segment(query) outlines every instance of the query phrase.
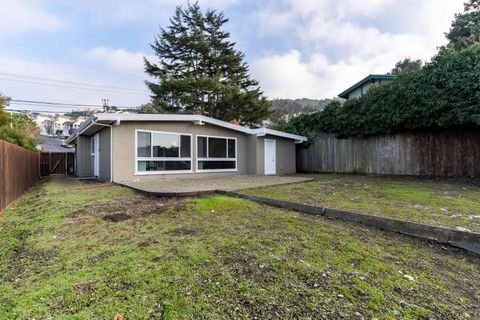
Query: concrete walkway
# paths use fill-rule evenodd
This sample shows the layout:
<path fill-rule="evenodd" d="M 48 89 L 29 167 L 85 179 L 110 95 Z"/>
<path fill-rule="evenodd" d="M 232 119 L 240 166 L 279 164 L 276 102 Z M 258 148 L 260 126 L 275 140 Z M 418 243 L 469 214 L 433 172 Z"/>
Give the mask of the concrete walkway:
<path fill-rule="evenodd" d="M 121 184 L 146 193 L 154 195 L 173 196 L 188 196 L 214 192 L 217 190 L 234 191 L 238 190 L 270 186 L 308 181 L 313 179 L 295 175 L 289 176 L 261 176 L 245 175 L 226 173 L 217 173 L 213 174 L 184 174 L 160 175 L 137 180 L 119 183 Z"/>

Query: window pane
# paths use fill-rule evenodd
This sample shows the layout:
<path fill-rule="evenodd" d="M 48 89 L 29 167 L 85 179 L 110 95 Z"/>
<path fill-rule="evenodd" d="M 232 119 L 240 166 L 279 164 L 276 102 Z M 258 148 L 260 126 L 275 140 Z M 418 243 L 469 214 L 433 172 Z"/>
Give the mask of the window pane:
<path fill-rule="evenodd" d="M 182 135 L 181 138 L 181 152 L 180 156 L 183 157 L 190 157 L 191 155 L 191 137 L 189 136 Z"/>
<path fill-rule="evenodd" d="M 228 158 L 235 158 L 236 156 L 235 152 L 236 152 L 235 144 L 235 140 L 233 139 L 228 139 Z"/>
<path fill-rule="evenodd" d="M 235 169 L 235 161 L 199 161 L 198 164 L 198 169 L 201 170 L 207 170 L 226 169 Z"/>
<path fill-rule="evenodd" d="M 208 151 L 209 149 L 208 157 L 211 158 L 226 158 L 227 156 L 227 150 L 226 146 L 227 140 L 223 138 L 208 138 Z"/>
<path fill-rule="evenodd" d="M 151 157 L 151 134 L 148 132 L 137 132 L 137 156 L 140 157 Z"/>
<path fill-rule="evenodd" d="M 162 171 L 183 170 L 191 170 L 191 161 L 138 161 L 138 165 L 137 169 L 139 172 L 152 171 Z"/>
<path fill-rule="evenodd" d="M 198 142 L 198 144 L 197 148 L 198 152 L 197 156 L 200 158 L 206 158 L 207 156 L 207 138 L 205 137 L 198 137 L 197 144 Z"/>
<path fill-rule="evenodd" d="M 175 134 L 158 133 L 154 132 L 152 137 L 153 153 L 152 157 L 179 157 L 179 135 Z"/>

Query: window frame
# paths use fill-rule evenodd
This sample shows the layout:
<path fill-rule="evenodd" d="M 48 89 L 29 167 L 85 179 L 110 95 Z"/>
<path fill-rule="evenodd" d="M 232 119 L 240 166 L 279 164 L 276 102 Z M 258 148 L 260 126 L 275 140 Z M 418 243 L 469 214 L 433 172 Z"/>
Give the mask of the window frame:
<path fill-rule="evenodd" d="M 238 172 L 238 142 L 236 137 L 226 136 L 202 135 L 196 135 L 196 172 L 200 173 L 217 172 Z M 218 138 L 227 140 L 226 143 L 226 152 L 227 158 L 209 158 L 209 143 L 208 138 Z M 199 161 L 235 161 L 235 167 L 231 169 L 199 169 Z M 198 142 L 200 137 L 205 137 L 207 142 L 206 147 L 207 157 L 198 157 L 198 148 L 199 144 Z M 235 141 L 235 158 L 228 158 L 228 140 L 230 139 Z"/>
<path fill-rule="evenodd" d="M 193 173 L 193 135 L 188 133 L 174 132 L 170 132 L 154 130 L 140 129 L 135 129 L 135 148 L 134 175 L 147 175 L 168 174 L 189 173 Z M 179 157 L 138 157 L 138 132 L 144 132 L 152 134 L 154 133 L 167 134 L 173 134 L 178 136 L 179 143 L 178 152 Z M 190 170 L 175 170 L 153 171 L 138 171 L 138 161 L 190 161 Z M 180 157 L 181 153 L 181 136 L 190 136 L 190 157 Z M 151 136 L 151 153 L 149 154 L 153 155 L 153 136 Z"/>

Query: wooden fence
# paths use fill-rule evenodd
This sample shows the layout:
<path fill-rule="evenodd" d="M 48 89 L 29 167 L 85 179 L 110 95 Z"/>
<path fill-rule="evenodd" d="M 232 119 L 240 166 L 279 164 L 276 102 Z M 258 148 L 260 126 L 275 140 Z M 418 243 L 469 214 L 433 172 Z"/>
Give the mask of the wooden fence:
<path fill-rule="evenodd" d="M 362 138 L 337 139 L 332 134 L 319 134 L 311 145 L 307 148 L 299 146 L 297 150 L 297 171 L 302 172 L 324 172 L 382 174 L 444 177 L 480 177 L 480 130 L 470 129 L 466 130 L 419 133 L 403 133 Z"/>
<path fill-rule="evenodd" d="M 59 174 L 63 175 L 74 174 L 75 158 L 75 153 L 71 152 L 42 152 L 40 160 L 40 172 L 42 176 L 55 175 Z"/>
<path fill-rule="evenodd" d="M 40 153 L 27 150 L 16 145 L 0 140 L 0 212 L 4 209 L 13 201 L 20 196 L 40 179 Z"/>

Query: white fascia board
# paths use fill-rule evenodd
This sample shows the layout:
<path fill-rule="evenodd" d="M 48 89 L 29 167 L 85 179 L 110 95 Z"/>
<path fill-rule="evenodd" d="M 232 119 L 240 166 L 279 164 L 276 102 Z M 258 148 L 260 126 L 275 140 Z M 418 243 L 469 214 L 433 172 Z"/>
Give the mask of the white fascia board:
<path fill-rule="evenodd" d="M 169 114 L 123 114 L 103 113 L 99 113 L 89 117 L 81 126 L 78 131 L 78 135 L 82 134 L 87 129 L 96 122 L 107 122 L 114 123 L 112 122 L 120 123 L 124 121 L 190 121 L 198 123 L 205 123 L 226 128 L 247 134 L 259 136 L 272 135 L 294 140 L 297 143 L 305 142 L 307 138 L 302 136 L 291 134 L 285 132 L 264 128 L 252 129 L 248 127 L 237 125 L 224 121 L 201 115 Z"/>
<path fill-rule="evenodd" d="M 248 134 L 252 134 L 250 128 L 233 124 L 228 122 L 223 121 L 200 115 L 171 114 L 113 114 L 103 113 L 101 114 L 96 114 L 97 121 L 184 121 L 201 122 L 223 127 L 233 130 L 242 132 Z"/>
<path fill-rule="evenodd" d="M 301 143 L 307 141 L 307 138 L 303 136 L 296 135 L 284 132 L 266 128 L 259 128 L 257 129 L 252 129 L 257 136 L 260 136 L 271 135 L 285 138 L 295 140 L 296 143 Z"/>

